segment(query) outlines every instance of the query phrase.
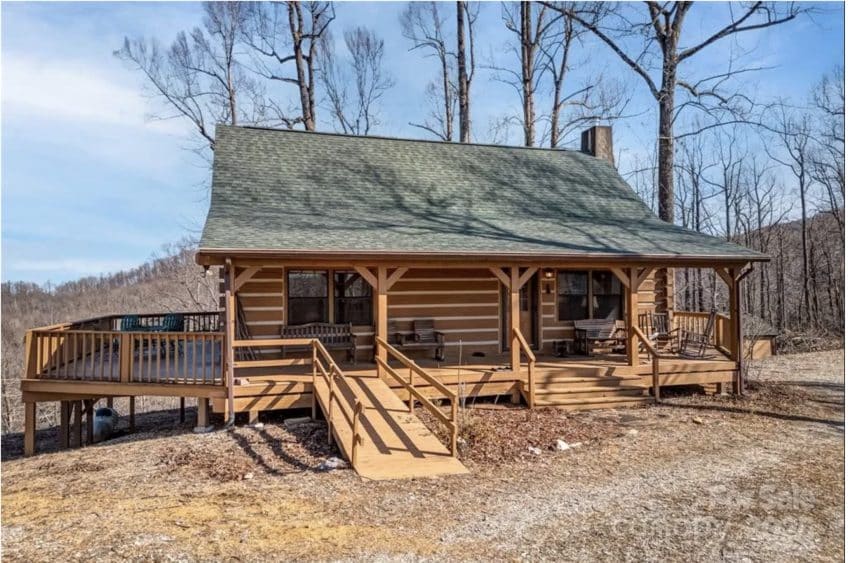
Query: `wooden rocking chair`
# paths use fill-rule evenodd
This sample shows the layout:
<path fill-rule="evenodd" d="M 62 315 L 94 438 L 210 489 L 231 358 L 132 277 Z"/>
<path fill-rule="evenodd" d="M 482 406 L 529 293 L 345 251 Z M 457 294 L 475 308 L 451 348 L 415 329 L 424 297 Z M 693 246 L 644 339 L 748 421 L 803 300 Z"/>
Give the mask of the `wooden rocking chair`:
<path fill-rule="evenodd" d="M 659 349 L 665 349 L 679 344 L 679 327 L 671 328 L 670 316 L 668 312 L 658 313 L 648 311 L 640 314 L 639 319 L 639 326 L 646 335 L 649 340 Z"/>
<path fill-rule="evenodd" d="M 716 318 L 716 311 L 712 310 L 706 322 L 705 328 L 702 333 L 686 330 L 682 331 L 681 342 L 679 349 L 679 355 L 684 358 L 704 358 L 706 349 L 710 346 Z"/>

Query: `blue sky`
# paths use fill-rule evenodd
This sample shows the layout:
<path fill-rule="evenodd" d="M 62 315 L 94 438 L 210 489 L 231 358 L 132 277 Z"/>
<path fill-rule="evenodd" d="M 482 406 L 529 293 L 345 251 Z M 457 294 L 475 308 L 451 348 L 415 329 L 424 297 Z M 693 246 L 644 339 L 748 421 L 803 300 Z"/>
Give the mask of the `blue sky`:
<path fill-rule="evenodd" d="M 149 116 L 163 108 L 142 93 L 142 79 L 112 55 L 126 36 L 154 37 L 168 45 L 178 31 L 199 25 L 202 6 L 192 3 L 3 3 L 0 67 L 2 230 L 2 279 L 58 282 L 137 266 L 168 243 L 199 232 L 207 206 L 208 166 L 187 148 L 190 131 L 184 122 L 150 120 Z M 843 60 L 843 7 L 837 4 L 821 5 L 818 15 L 798 19 L 782 28 L 749 34 L 712 48 L 682 71 L 695 77 L 724 65 L 732 52 L 744 63 L 773 67 L 748 77 L 744 87 L 763 99 L 781 97 L 803 101 L 814 81 Z M 380 134 L 418 138 L 424 134 L 407 123 L 423 118 L 423 90 L 436 71 L 435 62 L 411 51 L 400 31 L 398 17 L 404 3 L 338 3 L 335 27 L 338 38 L 344 28 L 365 24 L 386 40 L 386 67 L 397 83 L 382 103 Z M 482 5 L 476 40 L 479 64 L 473 85 L 473 137 L 488 142 L 490 121 L 519 112 L 518 98 L 510 88 L 494 80 L 484 63 L 511 64 L 503 46 L 511 37 L 503 27 L 499 4 Z M 623 78 L 633 97 L 628 112 L 635 117 L 615 123 L 615 143 L 622 167 L 653 144 L 656 117 L 645 87 L 600 44 L 588 39 L 577 59 L 587 61 L 573 75 L 577 81 L 598 72 Z M 722 5 L 699 5 L 689 19 L 683 43 L 716 27 L 725 17 Z M 331 125 L 320 112 L 320 128 L 330 131 Z M 508 141 L 519 143 L 521 133 L 515 128 Z"/>

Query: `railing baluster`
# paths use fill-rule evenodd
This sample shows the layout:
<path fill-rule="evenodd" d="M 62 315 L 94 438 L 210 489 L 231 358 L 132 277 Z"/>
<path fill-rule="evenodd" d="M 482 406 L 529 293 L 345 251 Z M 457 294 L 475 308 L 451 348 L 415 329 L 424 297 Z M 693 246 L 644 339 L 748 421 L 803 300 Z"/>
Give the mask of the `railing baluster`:
<path fill-rule="evenodd" d="M 181 381 L 184 383 L 188 383 L 188 365 L 189 343 L 189 338 L 187 333 L 182 336 L 182 349 L 183 359 L 182 376 Z"/>

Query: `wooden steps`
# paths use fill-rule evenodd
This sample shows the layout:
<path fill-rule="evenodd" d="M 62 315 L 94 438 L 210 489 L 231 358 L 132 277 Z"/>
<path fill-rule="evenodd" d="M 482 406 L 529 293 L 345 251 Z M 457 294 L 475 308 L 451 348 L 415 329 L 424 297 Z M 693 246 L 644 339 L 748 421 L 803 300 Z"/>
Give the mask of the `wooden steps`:
<path fill-rule="evenodd" d="M 591 369 L 576 370 L 572 368 L 556 370 L 550 369 L 538 374 L 535 378 L 535 405 L 541 407 L 555 407 L 567 410 L 584 410 L 604 408 L 616 408 L 639 405 L 651 400 L 647 393 L 647 386 L 640 376 L 636 375 L 615 376 L 610 374 L 610 370 L 604 370 L 588 366 L 584 366 Z M 528 384 L 524 382 L 522 390 L 524 397 L 528 403 Z"/>

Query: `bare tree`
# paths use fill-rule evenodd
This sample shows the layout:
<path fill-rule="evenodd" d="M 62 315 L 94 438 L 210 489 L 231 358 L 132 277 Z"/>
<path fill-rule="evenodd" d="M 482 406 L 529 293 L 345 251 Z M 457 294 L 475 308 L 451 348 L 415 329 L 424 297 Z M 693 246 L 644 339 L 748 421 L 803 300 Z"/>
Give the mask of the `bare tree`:
<path fill-rule="evenodd" d="M 328 31 L 320 49 L 321 59 L 319 77 L 327 98 L 328 107 L 336 127 L 344 133 L 359 135 L 368 135 L 373 127 L 379 123 L 377 104 L 383 96 L 394 84 L 393 79 L 385 73 L 383 68 L 384 42 L 374 32 L 363 27 L 345 30 L 344 37 L 347 54 L 345 61 L 340 66 L 334 51 L 332 35 Z"/>
<path fill-rule="evenodd" d="M 443 30 L 446 24 L 446 17 L 440 4 L 436 2 L 409 2 L 400 17 L 403 36 L 412 42 L 411 50 L 423 50 L 427 57 L 434 57 L 439 61 L 440 75 L 438 79 L 429 83 L 426 90 L 426 96 L 433 109 L 423 123 L 410 123 L 410 125 L 426 130 L 442 140 L 450 142 L 453 138 L 458 86 L 452 77 L 454 73 L 453 60 L 457 57 L 449 48 Z"/>
<path fill-rule="evenodd" d="M 247 102 L 254 102 L 263 94 L 260 86 L 246 75 L 238 59 L 237 46 L 244 33 L 249 4 L 237 2 L 205 2 L 203 26 L 194 28 L 190 33 L 180 32 L 168 50 L 164 50 L 155 40 L 125 38 L 122 48 L 114 52 L 115 56 L 129 63 L 144 75 L 154 97 L 164 102 L 173 112 L 153 115 L 158 119 L 181 118 L 189 120 L 207 148 L 215 149 L 214 126 L 221 121 L 235 125 L 253 114 L 247 108 Z"/>
<path fill-rule="evenodd" d="M 569 16 L 596 36 L 645 82 L 658 106 L 658 159 L 659 215 L 664 221 L 673 222 L 675 214 L 674 191 L 675 119 L 681 106 L 676 105 L 676 94 L 679 87 L 691 96 L 692 104 L 704 107 L 711 103 L 729 107 L 734 96 L 722 93 L 722 85 L 732 76 L 751 69 L 732 69 L 715 76 L 709 76 L 693 81 L 686 81 L 679 73 L 680 65 L 722 39 L 743 32 L 766 28 L 792 20 L 801 12 L 795 4 L 775 6 L 764 2 L 750 2 L 741 7 L 729 6 L 729 23 L 697 40 L 694 45 L 684 48 L 679 45 L 685 21 L 693 2 L 660 2 L 650 1 L 645 3 L 646 11 L 629 18 L 621 12 L 596 22 L 587 18 L 570 7 L 548 2 L 542 4 Z M 653 76 L 656 67 L 660 67 L 660 80 Z"/>
<path fill-rule="evenodd" d="M 589 60 L 573 63 L 575 46 L 581 42 L 587 30 L 573 21 L 568 15 L 555 14 L 556 24 L 551 33 L 540 45 L 545 62 L 545 68 L 550 76 L 552 93 L 546 133 L 550 147 L 559 147 L 573 134 L 593 123 L 620 118 L 629 101 L 622 82 L 608 78 L 602 73 L 580 84 L 569 85 L 568 78 L 573 66 L 588 67 Z M 605 3 L 571 2 L 568 11 L 581 13 L 590 20 L 598 21 L 609 9 Z"/>
<path fill-rule="evenodd" d="M 536 124 L 538 120 L 535 105 L 535 95 L 541 84 L 547 64 L 547 60 L 542 47 L 545 42 L 551 41 L 554 33 L 556 42 L 562 40 L 556 29 L 563 17 L 544 6 L 525 2 L 518 4 L 502 3 L 502 18 L 506 28 L 514 34 L 516 40 L 509 45 L 509 49 L 515 53 L 519 66 L 519 71 L 513 68 L 493 67 L 496 72 L 496 79 L 513 87 L 520 97 L 522 108 L 522 126 L 525 146 L 536 146 Z"/>
<path fill-rule="evenodd" d="M 844 111 L 844 69 L 841 65 L 822 78 L 812 91 L 811 100 L 818 127 L 813 138 L 814 144 L 811 157 L 813 178 L 823 189 L 824 204 L 835 219 L 841 234 L 841 242 L 843 247 L 844 233 L 845 182 L 844 173 L 845 164 Z"/>
<path fill-rule="evenodd" d="M 316 86 L 318 54 L 321 39 L 336 16 L 331 2 L 314 2 L 304 3 L 292 0 L 287 2 L 251 3 L 251 15 L 245 36 L 245 40 L 253 50 L 255 71 L 269 80 L 297 86 L 299 105 L 296 116 L 290 108 L 283 108 L 279 102 L 270 99 L 266 110 L 282 125 L 291 128 L 298 124 L 311 131 L 316 129 Z"/>
<path fill-rule="evenodd" d="M 471 126 L 470 93 L 471 85 L 475 70 L 474 26 L 478 16 L 479 5 L 477 2 L 472 9 L 467 1 L 459 0 L 456 2 L 457 22 L 457 57 L 458 79 L 459 129 L 460 142 L 466 143 L 470 142 Z M 468 36 L 468 50 L 467 47 L 467 34 Z"/>
<path fill-rule="evenodd" d="M 812 182 L 811 177 L 810 146 L 812 134 L 811 127 L 811 115 L 796 115 L 787 104 L 778 104 L 775 113 L 775 122 L 772 126 L 778 142 L 778 150 L 768 150 L 769 157 L 790 171 L 797 182 L 797 191 L 799 198 L 801 227 L 800 232 L 802 264 L 801 275 L 802 294 L 803 296 L 800 309 L 802 322 L 806 324 L 812 320 L 813 308 L 813 275 L 810 262 L 809 236 L 807 206 L 808 200 L 807 195 Z"/>

